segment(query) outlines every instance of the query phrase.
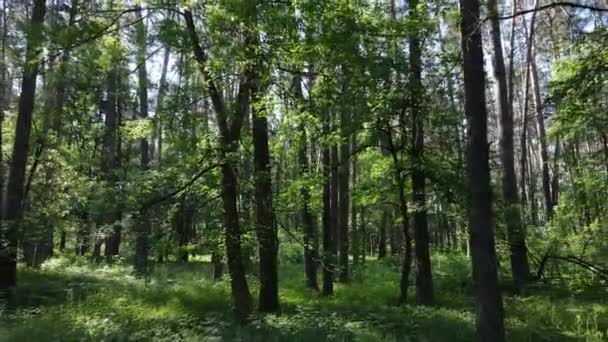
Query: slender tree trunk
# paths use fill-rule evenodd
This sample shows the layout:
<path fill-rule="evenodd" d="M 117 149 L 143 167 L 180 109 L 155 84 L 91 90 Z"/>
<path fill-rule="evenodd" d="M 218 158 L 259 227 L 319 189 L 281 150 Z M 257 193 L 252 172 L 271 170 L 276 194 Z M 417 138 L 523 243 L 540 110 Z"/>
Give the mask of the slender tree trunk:
<path fill-rule="evenodd" d="M 367 211 L 366 212 L 366 207 L 362 207 L 360 211 L 360 218 L 361 224 L 359 237 L 360 235 L 361 253 L 361 264 L 365 264 L 367 258 L 367 254 L 368 248 L 370 244 L 369 242 L 367 226 L 366 219 L 367 219 L 366 215 Z"/>
<path fill-rule="evenodd" d="M 524 93 L 522 122 L 522 132 L 520 138 L 521 151 L 520 170 L 521 197 L 522 205 L 525 205 L 528 200 L 532 206 L 534 202 L 533 196 L 526 194 L 528 167 L 531 171 L 531 165 L 528 156 L 528 148 L 527 144 L 528 136 L 528 125 L 529 121 L 528 110 L 529 105 L 530 67 L 532 56 L 532 51 L 535 29 L 535 24 L 537 12 L 534 12 L 531 19 L 531 25 L 529 32 L 525 20 L 523 20 L 524 33 L 527 35 L 527 48 L 526 57 Z M 534 210 L 530 215 L 531 222 L 535 222 Z M 538 6 L 539 1 L 537 0 L 535 6 Z M 511 90 L 513 93 L 514 89 L 512 85 Z M 530 189 L 530 193 L 532 193 L 534 189 Z M 529 195 L 532 199 L 528 199 Z"/>
<path fill-rule="evenodd" d="M 560 170 L 560 164 L 559 162 L 561 150 L 561 145 L 560 140 L 561 139 L 557 138 L 555 144 L 554 158 L 553 169 L 553 175 L 551 184 L 551 188 L 552 202 L 554 207 L 558 205 L 559 197 L 559 192 L 560 184 L 559 186 Z"/>
<path fill-rule="evenodd" d="M 413 218 L 414 228 L 416 271 L 416 300 L 419 305 L 432 305 L 434 301 L 433 287 L 429 246 L 429 235 L 426 204 L 426 178 L 424 168 L 424 117 L 420 101 L 423 93 L 421 77 L 422 69 L 420 38 L 418 29 L 410 34 L 409 42 L 410 94 L 410 101 L 412 116 L 412 171 L 411 169 L 414 214 Z M 410 0 L 410 19 L 414 22 L 422 19 L 418 6 L 419 0 Z"/>
<path fill-rule="evenodd" d="M 12 157 L 9 169 L 9 174 L 6 192 L 6 200 L 2 209 L 4 211 L 3 218 L 8 224 L 6 230 L 0 238 L 0 292 L 8 291 L 9 295 L 16 285 L 17 279 L 17 246 L 19 226 L 23 215 L 24 195 L 26 166 L 29 152 L 29 144 L 36 89 L 36 80 L 38 73 L 38 67 L 43 39 L 43 25 L 46 8 L 46 0 L 35 0 L 29 28 L 27 32 L 26 52 L 18 111 Z M 9 297 L 9 305 L 11 301 Z"/>
<path fill-rule="evenodd" d="M 398 156 L 398 151 L 394 141 L 392 130 L 388 124 L 385 133 L 385 141 L 388 146 L 384 146 L 389 152 L 392 158 L 394 179 L 397 184 L 399 203 L 399 211 L 405 244 L 402 259 L 400 279 L 400 295 L 399 302 L 404 305 L 407 301 L 409 284 L 409 277 L 411 272 L 412 258 L 412 239 L 410 231 L 410 226 L 407 200 L 405 190 L 405 175 Z"/>
<path fill-rule="evenodd" d="M 222 278 L 223 274 L 223 263 L 222 259 L 223 259 L 221 251 L 215 250 L 212 253 L 211 259 L 213 266 L 213 278 L 214 280 L 218 280 Z"/>
<path fill-rule="evenodd" d="M 407 302 L 407 298 L 409 283 L 409 276 L 411 272 L 412 256 L 412 240 L 410 232 L 409 219 L 405 190 L 405 183 L 404 176 L 399 176 L 398 181 L 399 204 L 402 223 L 403 234 L 405 239 L 405 247 L 401 269 L 400 290 L 400 302 L 403 304 Z M 400 174 L 401 174 L 401 171 L 395 171 Z"/>
<path fill-rule="evenodd" d="M 528 154 L 527 158 L 529 162 L 528 173 L 527 178 L 529 179 L 528 192 L 530 207 L 531 224 L 534 226 L 538 226 L 538 204 L 536 198 L 536 192 L 537 188 L 535 164 L 532 152 L 532 147 L 528 146 L 526 153 Z"/>
<path fill-rule="evenodd" d="M 221 168 L 222 176 L 222 195 L 224 211 L 224 223 L 226 231 L 225 240 L 228 263 L 228 267 L 231 278 L 231 283 L 232 293 L 235 300 L 237 313 L 240 319 L 245 320 L 251 311 L 251 298 L 245 274 L 245 268 L 242 257 L 241 238 L 241 232 L 238 214 L 237 204 L 238 196 L 236 170 L 230 163 L 227 156 L 235 152 L 233 148 L 230 148 L 223 153 L 224 163 Z M 233 141 L 227 144 L 235 146 L 236 141 Z"/>
<path fill-rule="evenodd" d="M 194 55 L 207 87 L 208 92 L 214 107 L 220 133 L 220 157 L 222 161 L 221 171 L 222 198 L 224 213 L 225 241 L 229 271 L 231 278 L 231 288 L 237 315 L 241 321 L 245 321 L 251 312 L 251 297 L 245 273 L 241 243 L 241 230 L 237 205 L 238 197 L 238 181 L 236 173 L 236 169 L 230 157 L 237 151 L 243 119 L 250 105 L 249 100 L 251 85 L 250 75 L 252 66 L 248 64 L 244 73 L 240 78 L 234 113 L 229 121 L 227 107 L 221 89 L 217 87 L 207 67 L 207 56 L 200 43 L 191 10 L 185 10 L 184 15 Z M 249 46 L 251 43 L 251 38 L 249 33 L 247 41 Z"/>
<path fill-rule="evenodd" d="M 167 91 L 168 85 L 166 81 L 169 61 L 170 54 L 170 50 L 167 46 L 165 49 L 161 71 L 161 76 L 159 82 L 159 86 L 157 98 L 157 102 L 155 112 L 155 119 L 156 125 L 155 134 L 158 140 L 158 145 L 156 153 L 157 154 L 156 158 L 157 158 L 159 168 L 163 167 L 162 166 L 163 126 L 162 116 L 163 114 L 164 105 L 163 101 Z"/>
<path fill-rule="evenodd" d="M 382 259 L 386 257 L 387 251 L 387 230 L 389 223 L 390 216 L 390 212 L 388 208 L 385 208 L 383 211 L 381 220 L 379 228 L 378 241 L 378 259 Z"/>
<path fill-rule="evenodd" d="M 353 265 L 358 265 L 360 261 L 360 235 L 357 218 L 357 214 L 358 208 L 353 197 L 350 202 L 351 202 L 351 237 L 352 245 Z M 350 145 L 351 153 L 351 190 L 353 194 L 356 187 L 357 181 L 357 172 L 358 174 L 357 165 L 357 136 L 356 132 L 351 135 L 351 147 Z"/>
<path fill-rule="evenodd" d="M 258 110 L 263 99 L 259 89 L 253 87 L 252 92 L 252 132 L 254 151 L 255 189 L 256 215 L 256 229 L 259 241 L 260 275 L 259 310 L 263 312 L 275 312 L 279 310 L 278 286 L 278 237 L 275 223 L 273 219 L 274 215 L 272 200 L 272 192 L 270 158 L 268 138 L 268 122 L 266 117 L 268 113 L 263 110 Z"/>
<path fill-rule="evenodd" d="M 343 140 L 340 146 L 340 157 L 338 174 L 339 182 L 338 186 L 339 198 L 339 247 L 339 282 L 346 283 L 349 279 L 349 234 L 348 230 L 349 212 L 350 199 L 349 190 L 350 158 L 350 146 L 347 133 L 347 115 L 342 115 L 341 121 Z"/>
<path fill-rule="evenodd" d="M 538 135 L 540 156 L 541 158 L 541 170 L 543 194 L 545 202 L 546 217 L 546 221 L 548 221 L 552 218 L 553 210 L 553 204 L 551 192 L 551 182 L 549 172 L 549 160 L 547 148 L 546 134 L 544 122 L 544 119 L 538 74 L 535 58 L 534 47 L 532 47 L 532 53 L 530 66 L 531 68 L 531 75 L 536 114 Z M 529 43 L 534 44 L 534 40 Z"/>
<path fill-rule="evenodd" d="M 330 146 L 325 142 L 322 148 L 322 158 L 323 188 L 323 213 L 322 217 L 323 233 L 323 287 L 322 292 L 324 296 L 333 295 L 333 268 L 334 262 L 333 253 L 333 240 L 334 238 L 332 222 L 331 197 L 331 165 Z M 325 131 L 328 132 L 327 126 Z"/>
<path fill-rule="evenodd" d="M 469 126 L 468 137 L 468 173 L 470 192 L 470 209 L 469 224 L 474 281 L 477 297 L 477 317 L 476 321 L 478 340 L 486 342 L 505 342 L 505 335 L 502 300 L 498 282 L 497 267 L 497 258 L 495 249 L 492 213 L 489 160 L 489 148 L 487 136 L 487 114 L 485 94 L 485 79 L 481 33 L 479 24 L 480 20 L 480 6 L 478 0 L 460 0 L 461 22 L 461 45 L 463 57 L 463 61 L 465 100 L 465 110 Z"/>
<path fill-rule="evenodd" d="M 489 0 L 488 5 L 491 17 L 492 39 L 494 54 L 494 71 L 497 87 L 501 134 L 500 139 L 500 156 L 503 168 L 502 181 L 502 191 L 506 208 L 505 215 L 509 243 L 512 274 L 516 289 L 520 288 L 529 278 L 529 269 L 525 237 L 522 224 L 515 171 L 514 143 L 513 134 L 513 112 L 510 106 L 505 68 L 502 47 L 502 42 L 498 12 L 497 0 Z"/>
<path fill-rule="evenodd" d="M 138 77 L 139 117 L 143 120 L 148 120 L 148 78 L 146 66 L 147 52 L 147 43 L 146 28 L 142 16 L 141 9 L 136 12 L 137 19 L 140 20 L 136 28 L 137 51 Z M 135 258 L 135 273 L 140 276 L 148 274 L 148 261 L 150 245 L 149 240 L 149 236 L 151 232 L 151 222 L 149 217 L 150 213 L 146 210 L 141 210 L 136 235 Z M 145 137 L 140 140 L 140 157 L 141 167 L 144 172 L 149 168 L 150 156 L 148 138 Z"/>
<path fill-rule="evenodd" d="M 103 174 L 104 178 L 107 182 L 111 183 L 116 182 L 119 163 L 118 151 L 119 149 L 118 138 L 119 114 L 117 110 L 118 104 L 117 93 L 119 80 L 118 71 L 118 67 L 114 66 L 109 72 L 107 79 L 107 93 L 104 134 L 103 141 L 104 148 L 103 161 Z M 104 253 L 106 257 L 118 256 L 121 239 L 121 228 L 117 221 L 120 215 L 116 206 L 110 205 L 109 212 L 104 214 L 105 217 L 103 221 L 112 225 L 112 229 L 105 240 L 105 249 Z"/>
<path fill-rule="evenodd" d="M 302 222 L 304 226 L 304 249 L 306 281 L 307 287 L 318 290 L 317 273 L 318 251 L 316 242 L 317 228 L 314 215 L 312 212 L 310 204 L 311 198 L 309 185 L 304 184 L 300 190 L 300 194 L 302 201 Z M 300 143 L 298 156 L 300 167 L 300 177 L 308 177 L 312 170 L 312 166 L 309 160 L 307 148 L 308 141 L 306 127 L 304 121 L 300 125 Z M 298 99 L 302 100 L 300 79 L 296 78 L 294 85 Z"/>
<path fill-rule="evenodd" d="M 5 193 L 4 189 L 5 181 L 5 171 L 3 149 L 3 132 L 4 118 L 8 109 L 9 104 L 8 93 L 8 88 L 10 87 L 8 77 L 8 69 L 6 55 L 7 34 L 8 32 L 6 0 L 2 0 L 2 10 L 0 18 L 2 22 L 2 28 L 0 42 L 1 46 L 0 47 L 0 232 L 4 232 L 4 197 Z"/>

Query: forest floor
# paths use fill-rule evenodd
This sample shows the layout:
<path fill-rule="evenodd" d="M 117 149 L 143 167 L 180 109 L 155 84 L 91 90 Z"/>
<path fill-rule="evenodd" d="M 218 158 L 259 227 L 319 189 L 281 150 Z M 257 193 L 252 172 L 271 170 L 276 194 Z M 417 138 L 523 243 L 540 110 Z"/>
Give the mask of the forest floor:
<path fill-rule="evenodd" d="M 469 264 L 465 257 L 440 255 L 433 258 L 436 301 L 436 307 L 396 306 L 398 290 L 398 268 L 395 262 L 370 260 L 355 270 L 350 285 L 337 285 L 334 297 L 324 298 L 305 288 L 303 266 L 295 264 L 281 264 L 280 294 L 282 311 L 280 315 L 256 316 L 247 326 L 241 326 L 233 319 L 228 279 L 213 283 L 210 264 L 204 262 L 156 265 L 148 283 L 130 276 L 129 265 L 99 265 L 60 258 L 51 260 L 40 270 L 22 270 L 18 292 L 19 311 L 11 321 L 0 321 L 0 341 L 226 341 L 474 341 L 475 319 L 471 290 L 468 286 Z M 606 341 L 608 337 L 608 300 L 605 290 L 569 295 L 558 289 L 535 288 L 520 296 L 505 296 L 507 330 L 509 341 Z M 252 290 L 257 290 L 256 278 L 251 276 Z"/>

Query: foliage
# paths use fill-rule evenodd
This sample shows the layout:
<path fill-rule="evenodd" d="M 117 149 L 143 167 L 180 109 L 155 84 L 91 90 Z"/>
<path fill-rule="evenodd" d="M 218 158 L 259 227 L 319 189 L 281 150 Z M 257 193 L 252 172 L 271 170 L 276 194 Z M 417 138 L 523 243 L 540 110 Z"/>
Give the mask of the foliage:
<path fill-rule="evenodd" d="M 333 298 L 323 298 L 305 288 L 300 264 L 282 266 L 280 272 L 282 311 L 280 315 L 256 316 L 245 328 L 234 321 L 230 311 L 228 282 L 212 282 L 210 265 L 205 262 L 194 262 L 187 265 L 157 265 L 147 282 L 129 276 L 125 265 L 98 265 L 78 259 L 50 259 L 40 271 L 24 270 L 18 291 L 21 307 L 16 320 L 0 323 L 0 336 L 7 340 L 32 341 L 43 339 L 47 341 L 64 340 L 153 340 L 166 341 L 210 340 L 287 341 L 325 340 L 360 341 L 402 341 L 406 340 L 469 341 L 474 337 L 473 303 L 468 299 L 471 289 L 461 284 L 469 282 L 468 263 L 463 255 L 435 255 L 433 259 L 437 289 L 441 296 L 437 308 L 394 306 L 398 275 L 395 269 L 372 260 L 356 269 L 353 283 L 347 286 L 339 286 Z M 608 308 L 604 300 L 591 305 L 584 302 L 602 293 L 586 293 L 571 297 L 562 297 L 557 291 L 507 299 L 508 331 L 511 339 L 521 341 L 600 341 L 608 335 Z M 453 270 L 463 270 L 459 275 Z"/>

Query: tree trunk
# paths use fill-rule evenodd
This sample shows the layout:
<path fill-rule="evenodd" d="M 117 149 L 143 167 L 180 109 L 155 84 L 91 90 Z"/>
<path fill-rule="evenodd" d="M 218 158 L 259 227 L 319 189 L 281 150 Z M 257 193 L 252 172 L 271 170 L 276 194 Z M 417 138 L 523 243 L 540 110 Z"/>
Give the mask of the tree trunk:
<path fill-rule="evenodd" d="M 278 286 L 278 239 L 276 226 L 273 219 L 274 215 L 272 200 L 272 194 L 270 156 L 268 138 L 268 124 L 265 107 L 259 107 L 263 100 L 260 90 L 253 86 L 252 93 L 252 134 L 254 150 L 255 191 L 256 213 L 256 227 L 259 243 L 260 273 L 259 312 L 277 312 L 279 309 Z"/>
<path fill-rule="evenodd" d="M 300 194 L 302 202 L 302 222 L 304 226 L 304 250 L 306 282 L 307 287 L 317 290 L 319 289 L 317 279 L 318 246 L 316 242 L 317 228 L 315 221 L 315 217 L 311 209 L 310 201 L 311 201 L 310 189 L 308 184 L 304 184 L 300 190 Z M 308 143 L 306 127 L 304 122 L 300 122 L 300 143 L 298 156 L 300 167 L 300 177 L 304 178 L 309 176 L 312 171 L 311 161 L 309 161 L 307 145 Z M 297 98 L 302 101 L 300 78 L 294 79 L 294 86 Z"/>
<path fill-rule="evenodd" d="M 542 100 L 540 92 L 540 87 L 534 52 L 536 48 L 532 47 L 532 54 L 530 66 L 531 68 L 531 75 L 536 114 L 538 135 L 540 156 L 541 160 L 541 169 L 543 193 L 545 204 L 546 215 L 545 220 L 548 221 L 552 218 L 553 210 L 553 203 L 551 193 L 551 182 L 549 172 L 549 160 L 547 148 L 546 135 L 542 105 Z M 529 43 L 534 44 L 534 40 Z"/>
<path fill-rule="evenodd" d="M 339 197 L 339 245 L 339 272 L 338 276 L 341 283 L 348 283 L 349 275 L 349 234 L 348 230 L 349 212 L 350 199 L 349 190 L 350 158 L 350 146 L 347 133 L 346 135 L 348 117 L 344 114 L 341 119 L 343 140 L 340 146 L 340 155 L 338 175 L 339 181 L 338 187 Z"/>
<path fill-rule="evenodd" d="M 468 173 L 470 192 L 470 209 L 469 224 L 474 281 L 477 297 L 477 317 L 476 321 L 478 340 L 483 341 L 505 342 L 505 332 L 503 318 L 503 308 L 497 273 L 497 258 L 495 248 L 492 214 L 489 159 L 489 148 L 487 136 L 487 114 L 485 94 L 485 78 L 481 35 L 479 23 L 480 19 L 480 6 L 478 0 L 460 0 L 461 22 L 461 45 L 463 57 L 464 84 L 465 96 L 465 110 L 469 126 L 467 151 L 468 155 Z"/>
<path fill-rule="evenodd" d="M 251 298 L 246 278 L 241 245 L 241 230 L 237 205 L 238 197 L 238 183 L 235 167 L 230 157 L 237 151 L 243 120 L 249 106 L 250 79 L 246 70 L 240 78 L 234 113 L 229 121 L 226 103 L 221 90 L 216 85 L 207 68 L 207 55 L 201 47 L 191 10 L 185 10 L 184 15 L 194 55 L 207 87 L 208 92 L 215 110 L 217 122 L 220 132 L 220 157 L 222 161 L 221 171 L 222 198 L 224 213 L 225 241 L 229 271 L 231 278 L 231 288 L 238 318 L 244 322 L 251 312 Z M 252 66 L 248 64 L 245 68 L 249 70 Z M 250 43 L 251 37 L 246 40 Z"/>
<path fill-rule="evenodd" d="M 385 142 L 388 146 L 382 147 L 388 150 L 392 158 L 393 166 L 393 173 L 396 184 L 397 183 L 399 203 L 399 212 L 403 231 L 404 243 L 405 244 L 402 258 L 400 280 L 400 295 L 399 302 L 404 305 L 407 301 L 409 282 L 409 276 L 411 272 L 412 258 L 412 239 L 410 231 L 410 226 L 407 200 L 405 190 L 405 178 L 404 171 L 398 156 L 398 151 L 393 138 L 393 133 L 389 123 L 385 132 Z M 404 121 L 402 117 L 400 122 Z"/>
<path fill-rule="evenodd" d="M 116 65 L 109 72 L 107 79 L 107 93 L 105 123 L 103 141 L 104 150 L 103 159 L 103 177 L 109 183 L 115 183 L 117 176 L 117 170 L 119 163 L 118 152 L 119 148 L 118 139 L 119 115 L 117 111 L 118 102 L 117 95 L 117 89 L 119 81 L 118 70 Z M 104 255 L 107 257 L 118 255 L 121 238 L 121 227 L 116 221 L 120 218 L 119 208 L 110 203 L 109 212 L 104 213 L 103 223 L 112 224 L 112 229 L 105 240 L 105 248 Z"/>
<path fill-rule="evenodd" d="M 156 159 L 157 159 L 159 168 L 162 166 L 162 160 L 163 126 L 162 118 L 164 106 L 164 99 L 168 87 L 167 80 L 166 82 L 168 68 L 170 53 L 170 49 L 166 46 L 163 58 L 163 62 L 161 70 L 161 76 L 159 81 L 159 85 L 157 98 L 157 102 L 155 112 L 155 121 L 156 125 L 155 130 L 155 134 L 158 140 L 158 145 L 156 153 L 157 154 Z"/>
<path fill-rule="evenodd" d="M 323 188 L 323 213 L 322 217 L 323 233 L 323 262 L 322 266 L 323 270 L 323 286 L 322 293 L 326 296 L 333 294 L 333 240 L 334 236 L 332 227 L 331 195 L 331 181 L 330 177 L 331 173 L 331 165 L 330 148 L 325 141 L 323 148 L 322 149 L 322 158 Z"/>
<path fill-rule="evenodd" d="M 219 251 L 215 250 L 212 253 L 211 259 L 213 266 L 213 278 L 214 280 L 218 280 L 222 278 L 223 274 L 223 263 L 222 259 L 223 259 L 222 255 Z"/>
<path fill-rule="evenodd" d="M 194 237 L 194 223 L 195 209 L 189 199 L 185 198 L 179 203 L 179 207 L 175 214 L 173 223 L 178 246 L 178 252 L 177 256 L 178 260 L 185 263 L 188 262 L 189 256 L 188 246 Z"/>
<path fill-rule="evenodd" d="M 387 230 L 389 223 L 390 216 L 390 212 L 388 208 L 385 208 L 383 211 L 381 220 L 379 228 L 378 245 L 378 259 L 382 259 L 386 257 L 387 249 Z"/>
<path fill-rule="evenodd" d="M 9 169 L 9 174 L 6 192 L 6 201 L 2 209 L 4 213 L 3 218 L 9 224 L 0 240 L 0 292 L 7 290 L 11 292 L 16 285 L 17 263 L 17 243 L 19 236 L 19 225 L 23 215 L 24 195 L 26 166 L 29 152 L 29 144 L 36 89 L 36 80 L 38 72 L 38 67 L 43 39 L 43 25 L 46 8 L 46 0 L 35 0 L 29 28 L 27 32 L 26 52 L 21 89 L 21 95 L 19 101 L 12 158 Z"/>
<path fill-rule="evenodd" d="M 351 202 L 351 235 L 352 245 L 353 265 L 358 265 L 360 260 L 360 235 L 357 218 L 357 213 L 358 209 L 355 202 L 353 197 L 350 202 Z M 357 147 L 357 135 L 355 131 L 351 137 L 351 187 L 353 194 L 357 183 L 357 153 L 356 155 Z"/>
<path fill-rule="evenodd" d="M 415 211 L 413 216 L 416 266 L 416 300 L 419 305 L 432 305 L 434 301 L 433 287 L 429 246 L 429 236 L 426 203 L 426 178 L 424 168 L 424 117 L 420 101 L 424 92 L 422 86 L 421 76 L 422 68 L 420 39 L 418 30 L 414 30 L 410 35 L 409 41 L 410 95 L 410 101 L 412 117 L 412 168 L 411 173 L 412 181 L 413 203 Z M 419 0 L 410 0 L 410 18 L 414 23 L 422 19 L 418 6 Z"/>
<path fill-rule="evenodd" d="M 330 182 L 331 185 L 330 190 L 330 202 L 331 214 L 330 218 L 332 235 L 332 240 L 330 252 L 332 261 L 331 264 L 331 271 L 332 271 L 334 281 L 338 273 L 338 249 L 340 228 L 339 230 L 340 220 L 339 195 L 339 157 L 338 146 L 334 144 L 330 148 L 330 163 L 331 167 Z"/>
<path fill-rule="evenodd" d="M 510 105 L 502 47 L 502 42 L 498 12 L 497 0 L 489 0 L 488 5 L 491 19 L 492 34 L 491 32 L 494 54 L 493 62 L 497 88 L 501 132 L 500 139 L 500 156 L 503 168 L 502 181 L 502 189 L 505 206 L 505 220 L 507 227 L 512 274 L 514 283 L 517 290 L 528 280 L 530 271 L 527 256 L 527 250 L 521 216 L 515 171 L 514 143 L 513 134 L 513 111 Z"/>
<path fill-rule="evenodd" d="M 146 30 L 140 9 L 136 12 L 136 16 L 139 21 L 136 28 L 137 52 L 138 78 L 139 116 L 141 120 L 148 120 L 148 78 L 146 66 L 147 52 L 147 43 Z M 139 217 L 138 228 L 136 232 L 135 261 L 134 268 L 136 275 L 142 276 L 148 274 L 148 261 L 150 245 L 149 240 L 149 236 L 151 232 L 151 222 L 149 217 L 150 213 L 146 210 L 142 210 Z M 140 140 L 140 157 L 141 167 L 144 172 L 149 168 L 150 158 L 149 144 L 146 136 Z"/>

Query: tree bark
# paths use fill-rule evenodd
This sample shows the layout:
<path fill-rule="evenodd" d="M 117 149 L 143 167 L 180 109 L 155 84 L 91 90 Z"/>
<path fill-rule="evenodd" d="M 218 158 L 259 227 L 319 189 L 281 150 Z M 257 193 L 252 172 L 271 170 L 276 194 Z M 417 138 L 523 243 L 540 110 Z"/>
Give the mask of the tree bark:
<path fill-rule="evenodd" d="M 473 270 L 474 280 L 477 298 L 477 317 L 476 321 L 478 341 L 486 341 L 501 342 L 505 341 L 505 335 L 502 300 L 498 282 L 497 269 L 497 258 L 495 248 L 492 214 L 489 159 L 489 148 L 487 136 L 487 114 L 485 92 L 485 78 L 481 35 L 479 23 L 480 19 L 480 6 L 478 0 L 460 0 L 461 24 L 461 46 L 463 57 L 464 85 L 465 95 L 465 110 L 469 126 L 467 151 L 470 194 L 470 210 L 469 223 Z"/>
<path fill-rule="evenodd" d="M 553 204 L 551 192 L 551 183 L 549 171 L 549 160 L 547 148 L 546 133 L 544 122 L 544 118 L 542 106 L 542 101 L 535 57 L 535 49 L 533 45 L 530 64 L 532 80 L 533 94 L 535 105 L 539 145 L 539 149 L 541 160 L 541 170 L 543 194 L 545 202 L 546 217 L 546 221 L 548 221 L 552 218 L 553 212 Z M 534 39 L 529 43 L 534 44 Z"/>
<path fill-rule="evenodd" d="M 416 270 L 416 300 L 419 305 L 432 305 L 434 301 L 433 286 L 429 246 L 429 236 L 426 203 L 426 178 L 424 168 L 424 119 L 421 102 L 423 91 L 421 78 L 422 68 L 420 38 L 419 30 L 415 30 L 410 34 L 409 43 L 409 59 L 410 77 L 409 82 L 411 111 L 412 115 L 412 168 L 411 172 L 413 199 L 413 205 L 415 210 L 413 218 L 414 228 Z M 421 19 L 418 6 L 419 0 L 410 0 L 410 18 L 414 23 Z"/>
<path fill-rule="evenodd" d="M 310 188 L 306 182 L 301 188 L 300 193 L 302 204 L 301 212 L 304 229 L 304 250 L 306 282 L 307 287 L 315 290 L 319 290 L 317 279 L 318 248 L 317 243 L 317 227 L 315 217 L 311 209 L 311 202 Z M 304 179 L 310 175 L 312 171 L 312 163 L 309 159 L 308 150 L 308 142 L 306 126 L 304 120 L 299 124 L 300 134 L 300 142 L 298 154 L 298 158 L 300 169 L 300 177 Z M 303 97 L 301 87 L 301 79 L 295 76 L 293 85 L 297 101 L 302 101 Z"/>
<path fill-rule="evenodd" d="M 381 222 L 380 222 L 378 238 L 378 259 L 382 259 L 386 257 L 387 251 L 387 229 L 389 224 L 390 218 L 390 210 L 387 208 L 385 208 L 382 213 Z"/>
<path fill-rule="evenodd" d="M 343 114 L 341 120 L 342 137 L 343 139 L 340 146 L 339 168 L 338 172 L 339 212 L 339 271 L 338 276 L 341 283 L 348 283 L 349 275 L 349 231 L 348 227 L 350 198 L 349 191 L 350 157 L 350 146 L 347 131 L 348 119 L 347 115 Z"/>
<path fill-rule="evenodd" d="M 103 141 L 104 150 L 103 157 L 103 177 L 109 183 L 114 183 L 117 178 L 117 169 L 119 165 L 119 161 L 118 152 L 119 148 L 118 139 L 119 115 L 117 110 L 118 102 L 118 98 L 117 90 L 119 81 L 118 66 L 113 66 L 107 76 L 107 92 L 105 122 Z M 110 233 L 105 240 L 105 248 L 104 255 L 107 257 L 118 255 L 121 238 L 121 227 L 116 221 L 120 218 L 119 208 L 111 204 L 109 211 L 104 216 L 103 222 L 113 225 Z"/>
<path fill-rule="evenodd" d="M 18 111 L 12 157 L 9 169 L 9 174 L 6 192 L 6 201 L 2 209 L 4 213 L 3 218 L 9 224 L 0 240 L 0 280 L 0 291 L 10 290 L 16 286 L 17 264 L 17 245 L 19 227 L 23 214 L 25 178 L 26 167 L 29 151 L 29 145 L 36 90 L 36 81 L 43 40 L 43 25 L 46 8 L 46 0 L 35 0 L 29 27 L 26 36 L 26 52 Z"/>
<path fill-rule="evenodd" d="M 6 0 L 2 0 L 2 10 L 1 14 L 2 28 L 0 40 L 1 47 L 0 48 L 0 232 L 4 232 L 4 200 L 5 170 L 3 148 L 4 141 L 3 138 L 3 132 L 4 118 L 8 109 L 9 104 L 8 99 L 8 88 L 10 87 L 8 77 L 8 71 L 6 55 L 7 36 L 8 32 Z"/>
<path fill-rule="evenodd" d="M 334 234 L 332 222 L 331 197 L 331 164 L 330 147 L 326 141 L 322 148 L 322 159 L 323 189 L 323 212 L 322 216 L 323 234 L 323 283 L 322 294 L 326 296 L 333 294 L 333 267 L 334 263 L 333 252 L 333 244 Z M 325 131 L 328 132 L 327 126 Z M 326 120 L 330 121 L 327 117 Z M 328 126 L 327 122 L 325 125 Z"/>
<path fill-rule="evenodd" d="M 158 162 L 158 167 L 161 168 L 162 166 L 162 159 L 163 137 L 163 124 L 162 119 L 164 104 L 164 98 L 166 94 L 168 86 L 166 79 L 167 77 L 168 66 L 170 54 L 170 49 L 166 46 L 163 58 L 163 63 L 161 69 L 161 76 L 159 81 L 159 85 L 157 98 L 157 102 L 155 110 L 155 119 L 156 125 L 155 130 L 155 134 L 158 140 L 158 145 L 156 153 L 157 154 L 156 158 Z"/>
<path fill-rule="evenodd" d="M 351 203 L 351 207 L 350 211 L 351 215 L 351 237 L 352 245 L 353 265 L 358 265 L 360 261 L 360 233 L 358 225 L 357 215 L 358 209 L 353 197 L 350 202 Z M 357 158 L 356 154 L 357 148 L 357 135 L 355 131 L 351 137 L 350 147 L 351 153 L 351 192 L 353 195 L 357 182 Z"/>
<path fill-rule="evenodd" d="M 521 216 L 515 171 L 514 143 L 513 132 L 513 110 L 510 105 L 503 54 L 500 24 L 498 20 L 498 9 L 497 0 L 489 0 L 488 7 L 492 18 L 491 25 L 491 32 L 494 54 L 493 62 L 497 88 L 501 132 L 500 137 L 500 156 L 503 168 L 502 179 L 502 189 L 505 206 L 505 214 L 510 252 L 510 257 L 513 281 L 517 290 L 528 280 L 530 271 L 527 256 L 527 250 Z"/>
<path fill-rule="evenodd" d="M 220 133 L 220 157 L 222 161 L 221 171 L 222 198 L 224 213 L 225 240 L 229 271 L 231 279 L 231 288 L 236 310 L 237 317 L 244 322 L 251 312 L 251 297 L 246 277 L 241 244 L 241 230 L 237 205 L 238 197 L 238 181 L 236 173 L 236 168 L 231 159 L 237 150 L 244 117 L 249 107 L 250 81 L 247 76 L 247 72 L 240 76 L 239 84 L 234 113 L 229 121 L 227 107 L 222 92 L 216 85 L 207 68 L 207 56 L 200 43 L 191 10 L 185 10 L 184 15 L 188 32 L 194 55 L 207 86 L 207 90 L 213 104 Z M 252 68 L 248 64 L 245 69 Z"/>
<path fill-rule="evenodd" d="M 138 76 L 139 117 L 143 120 L 148 120 L 148 78 L 146 66 L 147 52 L 147 45 L 146 28 L 142 16 L 142 11 L 140 8 L 136 13 L 136 17 L 139 21 L 136 27 L 137 54 Z M 151 232 L 151 222 L 149 217 L 150 213 L 145 209 L 140 212 L 140 216 L 138 224 L 138 229 L 136 233 L 135 260 L 134 268 L 136 275 L 145 276 L 148 272 L 148 261 L 150 245 L 149 240 L 149 236 Z M 140 140 L 140 157 L 141 167 L 144 172 L 149 168 L 150 156 L 148 138 L 145 137 Z"/>
<path fill-rule="evenodd" d="M 393 133 L 389 123 L 384 133 L 387 146 L 382 147 L 388 150 L 392 158 L 394 179 L 398 189 L 399 207 L 399 211 L 405 244 L 402 258 L 400 280 L 400 295 L 399 302 L 404 305 L 407 301 L 409 285 L 409 277 L 411 272 L 412 258 L 412 239 L 410 231 L 410 226 L 408 210 L 408 205 L 405 190 L 405 179 L 404 170 L 400 162 L 398 155 L 398 151 L 394 141 Z"/>
<path fill-rule="evenodd" d="M 274 220 L 274 214 L 272 200 L 272 191 L 270 157 L 268 137 L 268 124 L 265 107 L 260 105 L 263 100 L 260 90 L 257 86 L 252 86 L 252 134 L 254 150 L 255 191 L 256 213 L 256 227 L 259 243 L 260 273 L 259 312 L 277 312 L 279 308 L 278 287 L 278 239 L 276 226 Z"/>

